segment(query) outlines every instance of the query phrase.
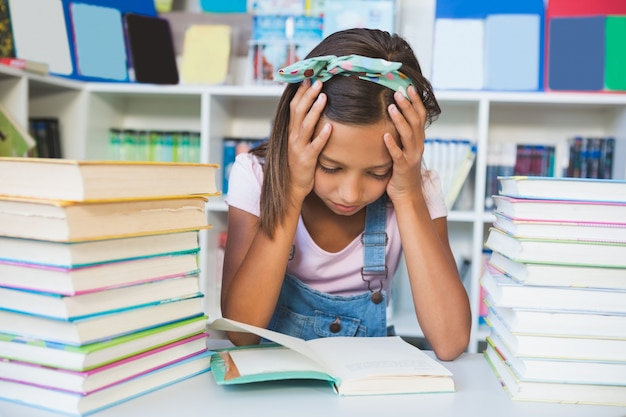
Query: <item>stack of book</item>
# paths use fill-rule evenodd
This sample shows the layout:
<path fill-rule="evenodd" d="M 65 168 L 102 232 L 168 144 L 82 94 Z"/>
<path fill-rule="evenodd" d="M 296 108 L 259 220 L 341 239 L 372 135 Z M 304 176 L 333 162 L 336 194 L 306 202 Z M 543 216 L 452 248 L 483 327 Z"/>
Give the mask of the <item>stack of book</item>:
<path fill-rule="evenodd" d="M 490 327 L 485 356 L 508 394 L 516 400 L 615 405 L 626 406 L 626 181 L 563 178 L 511 176 L 499 178 L 500 192 L 494 198 L 496 219 L 489 231 L 485 246 L 493 251 L 481 280 L 488 307 L 487 323 Z"/>
<path fill-rule="evenodd" d="M 206 346 L 206 315 L 203 310 L 198 261 L 200 231 L 208 228 L 205 206 L 208 198 L 217 194 L 214 164 L 196 164 L 83 161 L 37 158 L 0 158 L 0 398 L 73 415 L 89 414 L 209 370 L 210 354 Z"/>

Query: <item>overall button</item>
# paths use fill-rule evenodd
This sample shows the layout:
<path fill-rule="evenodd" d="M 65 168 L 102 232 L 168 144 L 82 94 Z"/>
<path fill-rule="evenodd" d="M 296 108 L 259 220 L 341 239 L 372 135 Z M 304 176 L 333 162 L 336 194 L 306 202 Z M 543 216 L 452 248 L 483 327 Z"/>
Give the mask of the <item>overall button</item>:
<path fill-rule="evenodd" d="M 375 291 L 377 292 L 372 293 L 370 298 L 373 303 L 375 304 L 379 304 L 383 299 L 383 297 L 380 291 Z"/>
<path fill-rule="evenodd" d="M 329 326 L 329 330 L 333 333 L 337 333 L 341 330 L 341 326 L 339 318 L 337 317 Z"/>

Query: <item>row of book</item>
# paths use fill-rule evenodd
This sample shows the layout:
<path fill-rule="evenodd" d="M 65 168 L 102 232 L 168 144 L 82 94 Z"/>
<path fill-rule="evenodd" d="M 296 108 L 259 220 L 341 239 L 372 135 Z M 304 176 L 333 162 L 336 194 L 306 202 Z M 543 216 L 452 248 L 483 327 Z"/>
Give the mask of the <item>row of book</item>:
<path fill-rule="evenodd" d="M 476 158 L 477 149 L 476 144 L 467 139 L 458 139 L 426 138 L 424 146 L 424 150 L 423 159 L 427 167 L 438 173 L 441 181 L 441 186 L 444 194 L 446 205 L 449 209 L 455 208 L 460 210 L 471 208 L 471 200 L 468 206 L 457 204 L 462 191 L 468 180 Z"/>
<path fill-rule="evenodd" d="M 488 309 L 486 321 L 490 329 L 485 356 L 507 393 L 515 400 L 600 404 L 626 406 L 626 181 L 574 178 L 512 176 L 499 178 L 500 192 L 494 198 L 496 219 L 489 231 L 485 244 L 492 252 L 481 278 L 481 286 L 486 294 L 485 302 Z"/>
<path fill-rule="evenodd" d="M 235 161 L 237 155 L 241 153 L 246 153 L 251 149 L 263 142 L 265 139 L 252 138 L 248 137 L 224 137 L 222 143 L 223 147 L 222 170 L 222 192 L 227 195 L 228 189 L 228 184 L 230 176 L 230 172 Z"/>
<path fill-rule="evenodd" d="M 29 118 L 28 123 L 28 130 L 31 136 L 35 139 L 36 145 L 32 152 L 31 156 L 47 158 L 60 158 L 63 156 L 62 145 L 59 122 L 58 118 L 50 117 L 45 118 Z"/>
<path fill-rule="evenodd" d="M 92 162 L 42 158 L 0 158 L 0 269 L 0 399 L 72 415 L 90 414 L 209 370 L 211 352 L 207 348 L 207 323 L 199 274 L 200 231 L 208 229 L 205 207 L 209 197 L 219 194 L 215 185 L 216 166 L 204 164 L 113 162 Z"/>
<path fill-rule="evenodd" d="M 567 177 L 582 178 L 588 178 L 609 179 L 613 178 L 613 161 L 615 149 L 615 138 L 611 137 L 584 137 L 578 136 L 569 140 L 569 152 L 568 165 L 566 173 Z"/>
<path fill-rule="evenodd" d="M 109 133 L 109 159 L 115 161 L 123 160 L 130 161 L 186 162 L 200 163 L 200 133 L 193 131 L 163 131 L 110 128 Z"/>

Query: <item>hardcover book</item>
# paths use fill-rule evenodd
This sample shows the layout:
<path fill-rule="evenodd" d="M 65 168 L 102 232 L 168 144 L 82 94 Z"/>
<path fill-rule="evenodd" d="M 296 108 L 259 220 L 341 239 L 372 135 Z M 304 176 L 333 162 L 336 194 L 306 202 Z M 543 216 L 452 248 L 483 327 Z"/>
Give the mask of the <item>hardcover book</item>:
<path fill-rule="evenodd" d="M 8 380 L 0 380 L 0 398 L 10 401 L 25 404 L 35 407 L 71 415 L 83 416 L 92 414 L 137 397 L 171 385 L 210 370 L 210 359 L 212 351 L 205 351 L 198 354 L 126 381 L 86 395 L 63 391 L 50 389 Z"/>
<path fill-rule="evenodd" d="M 608 313 L 626 313 L 626 290 L 546 286 L 534 286 L 521 284 L 510 277 L 490 267 L 486 267 L 480 281 L 481 284 L 495 305 L 505 307 L 511 307 L 578 311 L 588 311 Z"/>
<path fill-rule="evenodd" d="M 180 320 L 202 315 L 202 293 L 194 296 L 180 299 L 174 299 L 136 308 L 132 308 L 114 313 L 97 315 L 69 321 L 48 318 L 0 309 L 0 332 L 18 335 L 31 338 L 77 346 L 97 342 L 170 323 Z"/>
<path fill-rule="evenodd" d="M 208 195 L 219 195 L 214 176 L 218 165 L 187 163 L 122 161 L 83 161 L 67 159 L 45 158 L 0 158 L 0 194 L 4 195 L 76 201 L 149 198 L 195 194 Z"/>
<path fill-rule="evenodd" d="M 547 239 L 536 239 L 515 237 L 491 226 L 485 245 L 489 249 L 499 252 L 509 258 L 520 262 L 568 265 L 614 267 L 626 268 L 626 243 L 589 242 L 583 241 Z"/>
<path fill-rule="evenodd" d="M 495 195 L 493 198 L 497 213 L 501 214 L 514 219 L 565 222 L 601 222 L 621 224 L 626 217 L 626 202 L 610 202 L 576 201 L 518 198 L 507 197 L 502 195 Z"/>
<path fill-rule="evenodd" d="M 80 372 L 86 371 L 184 339 L 205 332 L 207 316 L 200 315 L 187 319 L 181 320 L 121 336 L 111 338 L 98 342 L 84 344 L 80 346 L 70 345 L 4 333 L 0 333 L 0 357 L 11 360 L 41 365 L 48 367 L 65 369 Z"/>
<path fill-rule="evenodd" d="M 57 200 L 0 196 L 0 235 L 24 238 L 66 242 L 136 236 L 148 234 L 159 234 L 182 230 L 197 230 L 210 227 L 207 221 L 205 210 L 207 198 L 203 196 L 191 196 L 169 197 L 161 199 L 131 200 L 113 200 L 105 202 L 73 202 Z"/>
<path fill-rule="evenodd" d="M 66 391 L 83 395 L 87 395 L 167 366 L 205 351 L 207 334 L 198 334 L 123 359 L 88 371 L 74 371 L 9 360 L 0 360 L 0 380 L 8 380 L 50 389 Z"/>
<path fill-rule="evenodd" d="M 586 335 L 567 335 L 513 332 L 509 328 L 503 319 L 495 315 L 491 311 L 485 319 L 492 332 L 498 335 L 507 346 L 513 355 L 519 356 L 540 358 L 584 360 L 626 361 L 626 335 L 622 334 L 617 337 L 590 337 Z"/>
<path fill-rule="evenodd" d="M 544 199 L 555 200 L 577 200 L 607 202 L 626 202 L 626 180 L 611 180 L 584 178 L 556 177 L 528 176 L 510 176 L 508 177 L 499 177 L 499 193 L 506 196 L 518 198 Z"/>
<path fill-rule="evenodd" d="M 328 381 L 338 395 L 370 395 L 437 392 L 442 393 L 455 391 L 452 373 L 440 363 L 428 356 L 421 350 L 398 337 L 330 337 L 305 341 L 298 338 L 227 319 L 221 318 L 214 321 L 211 327 L 219 330 L 251 332 L 275 343 L 257 345 L 224 350 L 213 355 L 211 359 L 212 374 L 219 385 L 231 385 L 285 379 L 316 379 Z M 382 354 L 388 359 L 380 360 Z"/>
<path fill-rule="evenodd" d="M 615 267 L 584 266 L 526 263 L 510 259 L 496 251 L 493 251 L 488 261 L 490 266 L 511 277 L 520 283 L 537 286 L 556 286 L 594 288 L 617 289 L 626 290 L 626 275 L 623 268 Z"/>
<path fill-rule="evenodd" d="M 115 313 L 128 309 L 151 305 L 172 299 L 192 296 L 200 292 L 199 277 L 197 274 L 151 281 L 114 288 L 88 292 L 76 295 L 64 295 L 28 290 L 0 287 L 0 307 L 3 309 L 33 315 L 63 320 L 74 320 L 98 315 Z"/>
<path fill-rule="evenodd" d="M 522 381 L 528 381 L 579 384 L 618 385 L 626 388 L 626 362 L 622 361 L 553 359 L 525 357 L 513 355 L 502 340 L 493 332 L 486 340 L 490 348 L 496 351 L 512 372 Z"/>
<path fill-rule="evenodd" d="M 106 264 L 115 261 L 124 261 L 144 259 L 156 256 L 196 253 L 200 250 L 197 230 L 185 231 L 179 231 L 168 233 L 121 238 L 75 242 L 57 242 L 42 240 L 0 236 L 0 260 L 9 263 L 18 264 L 39 265 L 53 268 L 72 269 L 75 273 L 80 268 Z M 120 281 L 117 277 L 108 276 L 104 278 L 104 286 Z M 97 283 L 93 282 L 86 285 L 87 288 Z M 10 278 L 0 274 L 0 279 Z"/>
<path fill-rule="evenodd" d="M 487 360 L 506 392 L 513 400 L 584 404 L 626 406 L 626 386 L 622 385 L 588 384 L 578 384 L 563 382 L 530 381 L 519 378 L 505 361 L 505 360 L 492 346 L 488 345 L 484 353 Z"/>

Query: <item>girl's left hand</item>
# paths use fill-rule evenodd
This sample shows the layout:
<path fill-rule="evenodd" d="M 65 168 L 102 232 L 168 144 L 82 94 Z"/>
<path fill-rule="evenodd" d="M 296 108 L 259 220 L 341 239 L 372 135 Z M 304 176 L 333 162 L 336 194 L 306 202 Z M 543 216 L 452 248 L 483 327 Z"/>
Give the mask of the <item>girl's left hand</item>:
<path fill-rule="evenodd" d="M 405 198 L 409 198 L 417 191 L 421 190 L 421 174 L 422 158 L 424 150 L 425 135 L 426 111 L 421 99 L 414 86 L 409 86 L 408 91 L 410 102 L 400 91 L 394 94 L 396 104 L 391 104 L 388 108 L 389 114 L 399 136 L 398 140 L 390 133 L 385 133 L 384 140 L 393 161 L 393 174 L 387 186 L 387 192 L 393 203 Z"/>

